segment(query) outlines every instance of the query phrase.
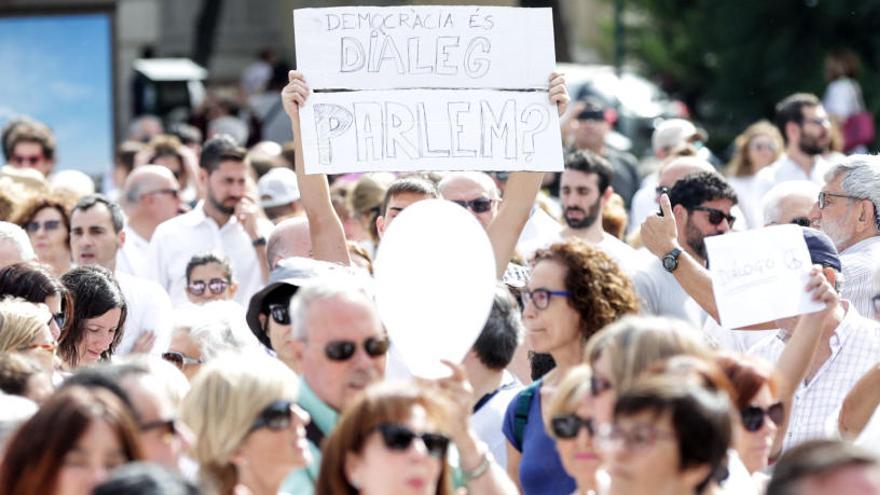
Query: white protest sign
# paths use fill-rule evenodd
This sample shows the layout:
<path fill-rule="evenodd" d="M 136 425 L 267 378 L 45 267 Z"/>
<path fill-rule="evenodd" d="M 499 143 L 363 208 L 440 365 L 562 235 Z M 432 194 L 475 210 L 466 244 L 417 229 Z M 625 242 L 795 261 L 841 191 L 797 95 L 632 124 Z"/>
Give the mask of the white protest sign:
<path fill-rule="evenodd" d="M 753 230 L 705 238 L 715 298 L 722 326 L 731 329 L 821 310 L 823 305 L 812 300 L 805 288 L 808 281 L 811 261 L 801 227 L 794 225 L 780 225 Z"/>
<path fill-rule="evenodd" d="M 411 7 L 348 7 L 294 10 L 297 64 L 313 92 L 300 112 L 306 173 L 337 173 L 357 171 L 458 170 L 562 170 L 562 153 L 558 114 L 548 95 L 549 77 L 555 66 L 551 10 L 486 7 L 415 6 Z"/>

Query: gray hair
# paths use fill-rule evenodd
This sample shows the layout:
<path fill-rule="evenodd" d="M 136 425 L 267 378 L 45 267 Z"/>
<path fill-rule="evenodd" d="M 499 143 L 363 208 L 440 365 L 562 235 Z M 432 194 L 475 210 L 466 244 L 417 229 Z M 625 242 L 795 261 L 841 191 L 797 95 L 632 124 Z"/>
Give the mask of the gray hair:
<path fill-rule="evenodd" d="M 24 230 L 18 225 L 4 221 L 0 221 L 0 241 L 4 240 L 10 242 L 16 246 L 20 256 L 23 261 L 30 261 L 36 259 L 36 255 L 31 244 L 28 236 Z"/>
<path fill-rule="evenodd" d="M 762 208 L 765 225 L 780 223 L 781 205 L 782 201 L 787 198 L 800 195 L 815 202 L 821 187 L 811 181 L 805 180 L 794 180 L 782 182 L 774 186 L 763 196 L 762 203 Z"/>
<path fill-rule="evenodd" d="M 297 340 L 306 340 L 308 333 L 307 325 L 310 307 L 317 301 L 322 300 L 338 299 L 349 302 L 362 302 L 374 307 L 372 291 L 368 284 L 361 277 L 345 274 L 331 274 L 317 279 L 301 287 L 291 300 L 289 313 L 293 336 Z"/>
<path fill-rule="evenodd" d="M 246 325 L 244 311 L 235 301 L 213 301 L 201 306 L 188 307 L 176 313 L 174 319 L 174 334 L 182 333 L 188 336 L 200 348 L 203 360 L 207 362 L 224 353 L 255 347 L 257 343 Z"/>
<path fill-rule="evenodd" d="M 834 165 L 825 175 L 825 181 L 830 182 L 845 173 L 840 185 L 846 194 L 858 198 L 862 198 L 870 200 L 874 207 L 875 221 L 875 227 L 880 231 L 880 157 L 862 154 L 849 156 L 843 161 Z"/>

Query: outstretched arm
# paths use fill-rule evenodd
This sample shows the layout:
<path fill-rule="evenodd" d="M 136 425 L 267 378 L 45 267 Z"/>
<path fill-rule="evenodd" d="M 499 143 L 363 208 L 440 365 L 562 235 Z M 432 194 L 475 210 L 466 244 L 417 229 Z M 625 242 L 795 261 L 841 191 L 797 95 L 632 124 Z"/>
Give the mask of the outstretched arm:
<path fill-rule="evenodd" d="M 496 262 L 496 274 L 498 278 L 502 277 L 513 254 L 521 232 L 527 222 L 536 197 L 540 189 L 544 172 L 515 172 L 510 175 L 505 188 L 505 194 L 497 216 L 487 228 L 487 233 L 492 244 Z M 570 100 L 565 84 L 564 75 L 553 73 L 550 77 L 549 98 L 556 105 L 560 116 L 564 113 Z"/>
<path fill-rule="evenodd" d="M 327 176 L 323 174 L 305 175 L 304 170 L 303 148 L 300 129 L 299 109 L 304 103 L 310 91 L 305 82 L 303 74 L 297 71 L 289 71 L 289 83 L 282 89 L 281 96 L 284 107 L 291 120 L 295 146 L 295 161 L 294 166 L 303 205 L 308 219 L 313 258 L 333 262 L 350 265 L 350 259 L 342 224 L 332 205 Z"/>

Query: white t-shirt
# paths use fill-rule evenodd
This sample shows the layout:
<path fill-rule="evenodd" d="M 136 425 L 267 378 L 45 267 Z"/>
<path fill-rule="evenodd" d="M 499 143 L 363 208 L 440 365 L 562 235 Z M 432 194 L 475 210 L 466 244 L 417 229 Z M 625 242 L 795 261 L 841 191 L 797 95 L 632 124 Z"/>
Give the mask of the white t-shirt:
<path fill-rule="evenodd" d="M 117 252 L 116 267 L 117 273 L 121 272 L 137 277 L 146 279 L 150 277 L 149 260 L 149 240 L 143 238 L 128 225 L 123 228 L 125 235 L 125 243 L 121 249 Z"/>
<path fill-rule="evenodd" d="M 672 273 L 665 270 L 660 259 L 652 257 L 633 274 L 633 281 L 641 302 L 641 314 L 672 317 L 688 321 L 697 328 L 702 328 L 708 315 L 682 288 Z"/>
<path fill-rule="evenodd" d="M 128 354 L 139 337 L 146 331 L 154 331 L 155 340 L 150 354 L 160 354 L 166 351 L 170 344 L 172 329 L 172 308 L 170 300 L 167 294 L 159 285 L 152 281 L 135 277 L 118 271 L 115 275 L 126 302 L 127 314 L 122 338 L 115 352 L 118 355 Z"/>
<path fill-rule="evenodd" d="M 743 354 L 760 341 L 769 336 L 777 334 L 778 330 L 733 330 L 723 327 L 716 322 L 714 318 L 707 317 L 703 327 L 703 331 L 714 339 L 721 348 L 734 352 Z"/>
<path fill-rule="evenodd" d="M 830 82 L 826 89 L 823 99 L 823 105 L 827 112 L 832 115 L 838 116 L 844 119 L 863 110 L 861 99 L 861 91 L 857 83 L 851 79 L 843 77 Z"/>
<path fill-rule="evenodd" d="M 510 402 L 524 387 L 510 372 L 504 371 L 501 386 L 495 394 L 475 412 L 470 417 L 469 424 L 479 438 L 487 443 L 493 456 L 500 466 L 506 469 L 507 454 L 506 449 L 507 441 L 502 432 L 502 426 L 507 408 Z"/>

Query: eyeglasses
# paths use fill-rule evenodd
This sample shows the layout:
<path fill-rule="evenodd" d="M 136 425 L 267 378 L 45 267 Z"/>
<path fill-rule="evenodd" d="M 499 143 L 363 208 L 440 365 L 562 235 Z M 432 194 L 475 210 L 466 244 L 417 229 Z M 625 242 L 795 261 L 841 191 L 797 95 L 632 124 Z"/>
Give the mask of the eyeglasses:
<path fill-rule="evenodd" d="M 204 364 L 204 360 L 202 359 L 190 357 L 183 353 L 174 351 L 169 351 L 162 354 L 162 358 L 180 369 L 187 365 L 197 365 Z"/>
<path fill-rule="evenodd" d="M 605 424 L 600 427 L 597 437 L 597 441 L 601 449 L 610 451 L 617 450 L 622 448 L 630 452 L 639 452 L 651 447 L 659 440 L 677 440 L 676 435 L 672 432 L 661 430 L 649 424 L 638 424 L 628 429 L 615 425 Z"/>
<path fill-rule="evenodd" d="M 143 423 L 139 426 L 142 433 L 146 433 L 153 430 L 161 429 L 161 436 L 166 443 L 172 439 L 180 433 L 176 419 L 166 419 L 162 420 L 159 420 Z"/>
<path fill-rule="evenodd" d="M 699 206 L 695 206 L 689 209 L 691 210 L 700 211 L 704 211 L 708 213 L 708 222 L 714 226 L 719 225 L 725 218 L 731 228 L 734 224 L 737 218 L 735 216 L 727 214 L 720 210 L 714 208 Z"/>
<path fill-rule="evenodd" d="M 33 166 L 36 165 L 42 161 L 44 161 L 44 157 L 41 155 L 24 156 L 20 155 L 13 155 L 12 162 L 18 165 L 29 165 Z"/>
<path fill-rule="evenodd" d="M 784 406 L 780 401 L 765 409 L 755 406 L 748 406 L 740 411 L 743 426 L 747 431 L 752 432 L 760 430 L 764 424 L 764 419 L 766 415 L 776 426 L 781 425 L 784 419 Z"/>
<path fill-rule="evenodd" d="M 41 228 L 48 232 L 57 230 L 61 225 L 62 222 L 59 220 L 48 220 L 41 223 L 37 221 L 33 221 L 26 223 L 24 227 L 27 232 L 31 234 L 37 233 Z"/>
<path fill-rule="evenodd" d="M 819 192 L 817 201 L 819 209 L 824 209 L 828 205 L 827 201 L 827 197 L 836 197 L 849 199 L 854 200 L 861 200 L 866 199 L 853 196 L 847 195 L 824 192 Z"/>
<path fill-rule="evenodd" d="M 179 195 L 179 189 L 167 188 L 165 189 L 160 189 L 147 192 L 144 193 L 140 196 L 145 196 L 155 194 L 166 194 L 170 195 L 174 198 L 177 198 Z"/>
<path fill-rule="evenodd" d="M 282 304 L 270 304 L 268 307 L 268 313 L 277 324 L 282 325 L 290 325 L 289 306 Z"/>
<path fill-rule="evenodd" d="M 190 282 L 188 285 L 188 291 L 195 296 L 201 296 L 205 294 L 206 289 L 209 289 L 212 294 L 219 295 L 226 291 L 229 285 L 229 281 L 219 278 L 213 278 L 206 282 L 201 280 Z"/>
<path fill-rule="evenodd" d="M 468 201 L 456 200 L 451 200 L 452 202 L 457 204 L 476 213 L 482 213 L 486 212 L 490 210 L 494 201 L 493 199 L 482 197 Z"/>
<path fill-rule="evenodd" d="M 57 342 L 52 342 L 44 343 L 32 344 L 18 348 L 19 351 L 39 350 L 51 353 L 55 352 L 58 346 Z"/>
<path fill-rule="evenodd" d="M 607 379 L 592 375 L 590 378 L 590 392 L 593 397 L 596 397 L 605 392 L 614 388 L 612 383 Z"/>
<path fill-rule="evenodd" d="M 584 120 L 605 121 L 605 112 L 600 110 L 594 110 L 586 109 L 577 115 L 576 120 Z"/>
<path fill-rule="evenodd" d="M 777 146 L 771 142 L 767 142 L 753 141 L 749 144 L 749 148 L 756 151 L 771 151 L 775 152 L 777 150 Z"/>
<path fill-rule="evenodd" d="M 416 438 L 419 438 L 430 455 L 436 458 L 441 459 L 445 457 L 450 441 L 449 437 L 442 434 L 429 432 L 417 433 L 413 432 L 410 428 L 400 425 L 387 423 L 377 425 L 376 430 L 380 433 L 386 447 L 391 450 L 398 451 L 404 451 L 408 449 Z"/>
<path fill-rule="evenodd" d="M 356 352 L 357 344 L 353 341 L 341 340 L 339 341 L 332 341 L 326 344 L 325 349 L 325 356 L 332 361 L 345 361 L 351 358 Z M 386 354 L 390 346 L 390 341 L 388 338 L 380 339 L 373 337 L 369 337 L 363 343 L 363 348 L 370 357 L 377 358 Z"/>
<path fill-rule="evenodd" d="M 583 426 L 587 431 L 591 437 L 595 435 L 595 427 L 593 418 L 583 418 L 574 414 L 559 415 L 552 418 L 551 425 L 554 434 L 557 438 L 564 439 L 571 439 L 576 437 Z"/>
<path fill-rule="evenodd" d="M 806 217 L 797 217 L 792 219 L 790 223 L 798 225 L 804 227 L 810 227 L 812 223 L 810 219 Z"/>
<path fill-rule="evenodd" d="M 278 400 L 270 404 L 261 411 L 250 427 L 249 433 L 262 428 L 267 428 L 273 431 L 283 431 L 289 429 L 293 420 L 293 412 L 294 402 L 287 400 Z"/>
<path fill-rule="evenodd" d="M 544 310 L 549 306 L 551 298 L 555 296 L 562 297 L 568 297 L 572 294 L 568 291 L 555 291 L 542 288 L 531 290 L 524 290 L 521 292 L 524 304 L 528 304 L 530 301 L 538 310 Z"/>

